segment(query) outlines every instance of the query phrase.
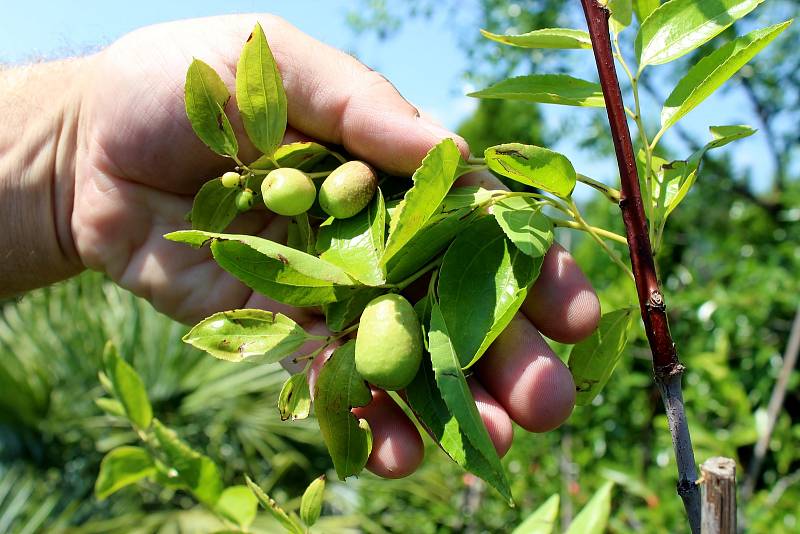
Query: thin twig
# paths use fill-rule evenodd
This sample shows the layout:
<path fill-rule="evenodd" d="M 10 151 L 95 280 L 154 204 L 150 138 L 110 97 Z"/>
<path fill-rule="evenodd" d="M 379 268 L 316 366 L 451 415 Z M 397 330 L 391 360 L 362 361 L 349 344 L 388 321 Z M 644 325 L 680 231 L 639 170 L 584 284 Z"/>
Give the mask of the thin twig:
<path fill-rule="evenodd" d="M 638 173 L 624 106 L 616 73 L 608 25 L 609 11 L 596 0 L 581 0 L 588 26 L 605 102 L 621 178 L 621 192 L 620 207 L 625 225 L 642 318 L 653 357 L 655 380 L 662 394 L 674 446 L 679 476 L 677 488 L 685 507 L 692 532 L 700 532 L 700 494 L 696 484 L 697 470 L 682 398 L 681 379 L 684 369 L 679 360 L 670 333 L 663 294 L 660 290 L 639 185 Z"/>
<path fill-rule="evenodd" d="M 752 496 L 766 455 L 774 428 L 782 407 L 791 374 L 796 365 L 800 351 L 800 306 L 798 306 L 792 325 L 788 341 L 783 357 L 783 364 L 773 389 L 767 410 L 767 425 L 765 431 L 759 438 L 754 448 L 753 457 L 748 468 L 742 487 L 742 498 L 747 499 Z"/>

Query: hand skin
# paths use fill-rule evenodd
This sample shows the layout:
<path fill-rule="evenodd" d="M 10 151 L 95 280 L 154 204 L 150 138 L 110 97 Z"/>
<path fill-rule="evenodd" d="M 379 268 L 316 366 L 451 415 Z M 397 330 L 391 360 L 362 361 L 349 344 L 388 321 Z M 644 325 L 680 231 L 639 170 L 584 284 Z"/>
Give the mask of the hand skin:
<path fill-rule="evenodd" d="M 128 35 L 96 55 L 0 72 L 0 91 L 4 120 L 0 133 L 0 245 L 0 297 L 6 297 L 75 275 L 85 268 L 103 271 L 116 283 L 149 300 L 158 310 L 189 324 L 221 310 L 255 306 L 287 314 L 312 331 L 325 332 L 323 317 L 308 309 L 295 309 L 255 294 L 217 267 L 206 250 L 195 250 L 164 240 L 161 235 L 187 226 L 183 219 L 200 184 L 231 168 L 231 161 L 215 155 L 196 138 L 186 118 L 183 100 L 184 75 L 192 57 L 202 58 L 218 71 L 232 89 L 239 52 L 255 23 L 261 22 L 279 66 L 288 97 L 289 141 L 304 138 L 343 145 L 349 152 L 386 171 L 411 174 L 431 147 L 445 137 L 455 138 L 466 157 L 466 142 L 424 118 L 381 76 L 349 56 L 316 41 L 280 19 L 267 15 L 236 15 L 183 21 L 144 28 Z M 571 414 L 575 397 L 574 383 L 566 367 L 551 351 L 539 333 L 559 341 L 574 342 L 588 336 L 599 322 L 600 305 L 588 281 L 565 250 L 555 244 L 546 256 L 542 272 L 521 311 L 477 365 L 469 382 L 481 415 L 500 454 L 510 448 L 513 421 L 534 433 L 558 427 Z M 380 476 L 393 478 L 409 475 L 423 458 L 422 441 L 415 428 L 389 396 L 375 389 L 371 405 L 353 411 L 370 422 L 374 435 L 374 449 L 367 467 Z M 285 239 L 287 219 L 253 211 L 238 219 L 235 230 L 278 240 Z M 239 140 L 241 160 L 250 161 L 258 155 L 246 139 L 233 101 L 227 108 Z M 463 181 L 501 187 L 490 175 L 466 177 Z M 316 360 L 312 380 L 325 356 Z"/>

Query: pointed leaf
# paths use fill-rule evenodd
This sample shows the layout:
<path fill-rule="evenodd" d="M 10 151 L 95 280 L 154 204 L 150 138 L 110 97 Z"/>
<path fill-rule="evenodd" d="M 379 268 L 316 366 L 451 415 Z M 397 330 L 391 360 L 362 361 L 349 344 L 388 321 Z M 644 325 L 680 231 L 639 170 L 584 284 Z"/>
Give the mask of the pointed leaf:
<path fill-rule="evenodd" d="M 611 492 L 613 488 L 613 482 L 607 482 L 595 493 L 591 499 L 577 515 L 565 534 L 601 534 L 605 531 L 611 510 Z"/>
<path fill-rule="evenodd" d="M 156 470 L 152 457 L 147 451 L 139 447 L 121 446 L 112 450 L 103 458 L 95 485 L 95 494 L 100 501 L 122 488 L 154 474 Z"/>
<path fill-rule="evenodd" d="M 293 353 L 304 343 L 313 338 L 308 334 L 294 321 L 286 316 L 258 309 L 240 309 L 215 314 L 203 320 L 194 327 L 183 337 L 183 341 L 220 359 L 236 362 L 252 359 L 261 363 L 274 363 Z"/>
<path fill-rule="evenodd" d="M 474 399 L 468 386 L 453 344 L 453 339 L 448 331 L 444 318 L 438 304 L 434 303 L 432 307 L 429 340 L 430 356 L 435 379 L 439 391 L 449 411 L 454 417 L 463 433 L 467 438 L 474 449 L 478 451 L 491 474 L 487 480 L 507 501 L 512 502 L 511 492 L 496 450 L 475 404 Z"/>
<path fill-rule="evenodd" d="M 504 35 L 496 34 L 480 29 L 481 34 L 488 39 L 501 43 L 524 48 L 537 49 L 592 49 L 591 40 L 588 32 L 574 29 L 558 28 L 545 28 L 518 35 Z"/>
<path fill-rule="evenodd" d="M 152 419 L 152 410 L 145 387 L 140 377 L 131 365 L 121 358 L 115 346 L 109 341 L 106 345 L 103 357 L 107 377 L 113 386 L 113 390 L 115 395 L 124 408 L 128 418 L 138 429 L 145 430 L 149 427 Z"/>
<path fill-rule="evenodd" d="M 316 523 L 320 515 L 323 502 L 325 483 L 325 476 L 323 475 L 312 481 L 305 491 L 301 499 L 299 514 L 302 521 L 309 527 Z"/>
<path fill-rule="evenodd" d="M 109 414 L 122 417 L 126 417 L 126 413 L 124 407 L 118 400 L 103 397 L 94 399 L 95 404 L 105 412 Z"/>
<path fill-rule="evenodd" d="M 195 195 L 191 212 L 191 221 L 193 229 L 215 232 L 222 232 L 234 220 L 238 213 L 235 199 L 240 190 L 238 187 L 232 188 L 225 188 L 218 177 L 205 183 L 197 194 Z"/>
<path fill-rule="evenodd" d="M 484 480 L 510 499 L 510 493 L 505 490 L 506 484 L 502 471 L 498 471 L 491 457 L 486 457 L 472 443 L 446 405 L 438 388 L 431 363 L 427 357 L 422 360 L 419 371 L 413 381 L 405 388 L 409 405 L 422 425 L 450 458 L 463 468 Z M 427 311 L 427 321 L 420 321 L 429 325 L 434 300 L 426 298 L 425 310 L 418 309 L 424 316 Z"/>
<path fill-rule="evenodd" d="M 669 128 L 709 96 L 792 23 L 789 21 L 751 32 L 728 43 L 702 59 L 691 67 L 667 98 L 661 113 L 662 130 Z"/>
<path fill-rule="evenodd" d="M 365 406 L 371 401 L 372 395 L 364 380 L 355 369 L 355 341 L 351 340 L 337 349 L 321 369 L 316 385 L 314 399 L 316 416 L 319 422 L 320 431 L 328 449 L 338 476 L 343 480 L 350 475 L 358 475 L 365 466 L 372 448 L 372 435 L 367 421 L 356 417 L 350 410 L 355 407 Z"/>
<path fill-rule="evenodd" d="M 228 487 L 223 491 L 218 500 L 214 509 L 219 514 L 243 528 L 248 527 L 254 520 L 256 516 L 258 504 L 257 498 L 247 486 L 239 485 Z"/>
<path fill-rule="evenodd" d="M 450 336 L 461 366 L 466 369 L 476 361 L 509 323 L 527 295 L 528 289 L 538 276 L 543 258 L 532 258 L 524 254 L 508 239 L 492 217 L 485 217 L 476 221 L 457 237 L 445 254 L 439 275 L 438 286 L 441 313 Z"/>
<path fill-rule="evenodd" d="M 380 264 L 386 266 L 388 261 L 403 248 L 436 212 L 456 179 L 470 170 L 461 157 L 460 151 L 452 139 L 447 138 L 430 150 L 412 177 L 414 185 L 408 190 L 391 219 L 388 238 Z"/>
<path fill-rule="evenodd" d="M 487 148 L 485 152 L 486 163 L 491 170 L 501 175 L 519 182 L 554 194 L 562 198 L 568 198 L 574 189 L 577 179 L 577 175 L 570 161 L 561 154 L 538 146 L 515 143 L 509 143 Z"/>
<path fill-rule="evenodd" d="M 532 102 L 589 107 L 605 107 L 601 86 L 598 84 L 563 74 L 538 74 L 514 77 L 499 82 L 483 90 L 466 95 L 471 97 L 493 99 L 520 100 Z"/>
<path fill-rule="evenodd" d="M 185 90 L 185 104 L 186 112 L 195 133 L 207 146 L 220 155 L 235 156 L 238 151 L 238 143 L 229 120 L 223 108 L 230 98 L 230 93 L 221 78 L 212 67 L 200 60 L 194 59 L 190 65 L 186 75 Z"/>
<path fill-rule="evenodd" d="M 670 0 L 653 11 L 649 17 L 642 22 L 635 43 L 636 54 L 639 58 L 640 69 L 647 65 L 663 64 L 678 58 L 703 45 L 760 4 L 764 0 Z"/>
<path fill-rule="evenodd" d="M 542 213 L 542 203 L 527 197 L 510 197 L 497 202 L 493 206 L 493 215 L 505 234 L 515 245 L 522 252 L 534 258 L 544 256 L 552 244 L 553 240 L 553 224 L 549 217 Z"/>
<path fill-rule="evenodd" d="M 311 404 L 310 392 L 308 382 L 308 376 L 304 373 L 299 373 L 289 377 L 283 386 L 279 394 L 278 403 L 278 407 L 282 421 L 290 419 L 295 420 L 307 418 L 310 412 Z"/>
<path fill-rule="evenodd" d="M 219 234 L 192 230 L 175 232 L 165 235 L 167 239 L 198 247 L 210 242 L 213 256 L 219 265 L 256 291 L 281 302 L 297 306 L 316 306 L 345 299 L 352 295 L 357 288 L 356 282 L 338 267 L 316 257 L 262 238 L 247 235 Z"/>
<path fill-rule="evenodd" d="M 272 155 L 283 139 L 287 122 L 287 100 L 280 74 L 260 23 L 256 25 L 243 48 L 238 62 L 236 76 L 236 90 L 237 102 L 245 129 L 254 146 L 266 155 Z"/>
<path fill-rule="evenodd" d="M 590 337 L 574 345 L 569 357 L 568 365 L 576 385 L 577 394 L 576 401 L 579 405 L 588 405 L 605 385 L 621 357 L 627 341 L 627 335 L 633 315 L 634 308 L 625 308 L 606 313 L 602 317 L 598 327 Z"/>
<path fill-rule="evenodd" d="M 247 486 L 253 493 L 261 504 L 286 530 L 292 534 L 305 534 L 305 530 L 295 515 L 290 515 L 278 505 L 278 503 L 271 498 L 254 482 L 245 474 L 245 479 Z"/>
<path fill-rule="evenodd" d="M 513 530 L 511 534 L 549 534 L 553 531 L 558 514 L 560 499 L 559 494 L 555 494 L 551 496 L 530 515 L 518 526 Z"/>
<path fill-rule="evenodd" d="M 369 286 L 377 286 L 385 283 L 385 274 L 380 262 L 384 249 L 385 219 L 385 208 L 382 193 L 378 190 L 368 207 L 355 216 L 344 219 L 329 218 L 319 228 L 316 247 L 321 259 L 338 266 L 358 281 Z"/>

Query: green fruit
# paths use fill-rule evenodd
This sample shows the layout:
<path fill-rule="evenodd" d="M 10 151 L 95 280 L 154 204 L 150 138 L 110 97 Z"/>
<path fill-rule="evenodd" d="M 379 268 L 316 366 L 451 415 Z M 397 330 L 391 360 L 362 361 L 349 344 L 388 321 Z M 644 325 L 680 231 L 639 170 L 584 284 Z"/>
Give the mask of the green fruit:
<path fill-rule="evenodd" d="M 350 161 L 338 167 L 324 181 L 320 189 L 319 197 L 320 205 L 325 212 L 335 218 L 342 219 L 354 216 L 366 207 L 373 197 L 377 188 L 377 177 L 370 166 L 360 161 Z"/>
<path fill-rule="evenodd" d="M 248 211 L 252 208 L 254 201 L 254 196 L 252 190 L 246 189 L 237 193 L 235 199 L 236 207 L 239 212 L 244 212 Z"/>
<path fill-rule="evenodd" d="M 270 171 L 262 183 L 262 193 L 265 204 L 270 210 L 280 215 L 293 216 L 306 212 L 313 204 L 316 197 L 316 189 L 310 178 L 300 170 L 289 168 L 281 168 Z"/>
<path fill-rule="evenodd" d="M 374 385 L 387 390 L 397 390 L 406 387 L 414 378 L 420 365 L 422 354 L 422 340 L 420 323 L 412 306 L 404 297 L 396 294 L 386 294 L 372 300 L 366 307 L 361 316 L 355 347 L 355 361 L 356 369 L 363 378 Z"/>
<path fill-rule="evenodd" d="M 242 177 L 237 173 L 232 171 L 228 171 L 223 174 L 221 178 L 221 182 L 224 188 L 233 188 L 238 186 Z"/>

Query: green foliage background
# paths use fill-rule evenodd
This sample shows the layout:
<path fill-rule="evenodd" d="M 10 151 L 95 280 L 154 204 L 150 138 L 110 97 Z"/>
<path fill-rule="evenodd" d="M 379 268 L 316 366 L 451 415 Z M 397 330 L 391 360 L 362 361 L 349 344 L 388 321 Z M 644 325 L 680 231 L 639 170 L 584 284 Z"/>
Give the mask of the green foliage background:
<path fill-rule="evenodd" d="M 187 329 L 154 312 L 149 305 L 108 283 L 99 274 L 91 273 L 3 304 L 0 314 L 0 532 L 212 532 L 218 525 L 187 496 L 147 484 L 124 490 L 100 503 L 91 491 L 104 452 L 137 439 L 124 423 L 104 414 L 93 402 L 102 395 L 97 376 L 104 342 L 111 338 L 142 375 L 158 417 L 218 462 L 228 483 L 240 483 L 248 472 L 278 501 L 295 508 L 305 485 L 332 467 L 313 421 L 280 422 L 275 404 L 285 373 L 276 366 L 235 365 L 211 359 L 179 341 Z M 673 334 L 687 371 L 684 392 L 698 460 L 717 455 L 733 456 L 746 471 L 755 442 L 765 423 L 766 407 L 777 377 L 800 290 L 800 184 L 798 180 L 798 139 L 795 124 L 800 108 L 800 58 L 792 49 L 799 36 L 795 24 L 731 84 L 730 91 L 742 91 L 753 105 L 753 123 L 768 140 L 773 175 L 769 184 L 753 184 L 750 170 L 733 166 L 726 148 L 711 156 L 690 196 L 671 217 L 659 263 L 667 295 Z M 602 395 L 590 406 L 577 409 L 566 426 L 545 435 L 519 434 L 505 460 L 518 506 L 510 509 L 497 494 L 453 465 L 430 443 L 424 468 L 407 480 L 383 481 L 368 475 L 347 484 L 330 483 L 319 531 L 507 532 L 553 493 L 560 493 L 563 526 L 606 480 L 616 480 L 611 531 L 678 532 L 685 528 L 681 504 L 673 492 L 675 472 L 666 420 L 652 377 L 647 345 L 640 330 Z M 800 376 L 795 370 L 754 497 L 740 504 L 750 532 L 796 532 L 800 497 Z M 511 140 L 546 145 L 565 136 L 605 158 L 610 152 L 602 111 L 578 110 L 571 130 L 546 129 L 543 108 L 514 102 L 484 101 L 460 129 L 475 149 Z M 565 70 L 570 66 L 564 54 L 542 56 L 478 41 L 475 23 L 458 30 L 475 65 L 473 79 L 492 80 L 509 73 Z M 629 284 L 591 241 L 561 234 L 598 290 L 605 310 L 627 304 L 632 299 Z M 353 22 L 356 31 L 377 31 L 388 38 L 407 16 L 428 16 L 438 10 L 453 13 L 458 3 L 417 0 L 390 9 L 387 2 L 365 0 Z M 517 29 L 584 24 L 574 2 L 518 1 Z M 508 27 L 510 3 L 497 0 L 483 0 L 479 26 L 501 34 Z M 600 198 L 585 207 L 585 217 L 595 225 L 621 229 L 618 210 Z M 664 156 L 681 156 L 707 135 L 677 127 Z M 774 0 L 761 8 L 764 19 L 775 21 L 797 12 L 798 1 Z M 664 69 L 679 72 L 696 59 L 690 57 Z M 656 95 L 664 79 L 642 81 Z M 269 531 L 275 525 L 260 517 L 254 528 Z"/>

